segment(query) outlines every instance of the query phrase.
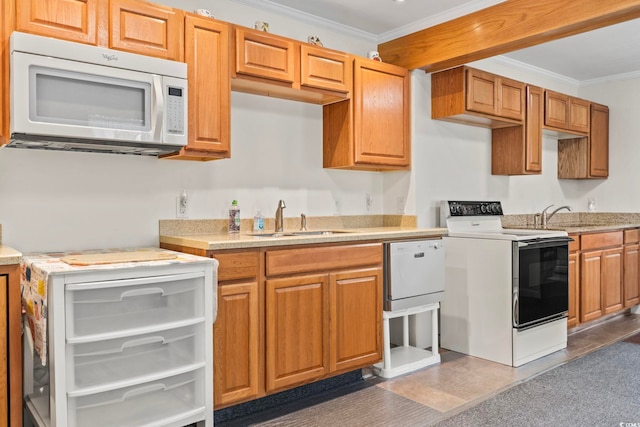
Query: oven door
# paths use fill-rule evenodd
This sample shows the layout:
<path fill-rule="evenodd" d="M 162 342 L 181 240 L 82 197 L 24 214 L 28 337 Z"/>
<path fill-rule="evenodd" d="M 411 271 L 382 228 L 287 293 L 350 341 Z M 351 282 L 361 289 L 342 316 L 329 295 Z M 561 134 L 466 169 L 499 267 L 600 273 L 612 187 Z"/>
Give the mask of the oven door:
<path fill-rule="evenodd" d="M 568 244 L 572 239 L 565 237 L 555 237 L 520 241 L 514 242 L 513 249 L 513 327 L 520 329 L 524 329 L 567 316 L 568 306 Z"/>

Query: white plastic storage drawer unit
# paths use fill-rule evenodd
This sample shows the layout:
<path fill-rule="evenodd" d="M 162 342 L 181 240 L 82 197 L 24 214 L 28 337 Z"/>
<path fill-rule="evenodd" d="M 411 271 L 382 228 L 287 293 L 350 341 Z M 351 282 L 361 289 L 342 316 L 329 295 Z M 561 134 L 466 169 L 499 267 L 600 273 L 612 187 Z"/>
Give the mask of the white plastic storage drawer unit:
<path fill-rule="evenodd" d="M 47 278 L 49 383 L 27 391 L 27 406 L 36 425 L 56 427 L 123 427 L 146 426 L 180 427 L 195 423 L 204 426 L 213 426 L 213 372 L 212 325 L 215 318 L 217 260 L 181 254 L 176 262 L 149 262 L 138 265 L 128 263 L 121 268 L 74 267 L 71 271 L 52 271 Z"/>

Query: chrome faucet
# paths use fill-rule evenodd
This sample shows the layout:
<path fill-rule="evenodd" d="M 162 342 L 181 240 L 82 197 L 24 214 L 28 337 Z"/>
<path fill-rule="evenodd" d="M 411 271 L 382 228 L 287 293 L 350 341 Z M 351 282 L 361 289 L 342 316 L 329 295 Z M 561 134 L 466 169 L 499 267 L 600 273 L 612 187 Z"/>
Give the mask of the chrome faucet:
<path fill-rule="evenodd" d="M 303 212 L 301 215 L 301 222 L 300 231 L 305 231 L 307 230 L 306 223 L 306 216 Z"/>
<path fill-rule="evenodd" d="M 283 230 L 283 209 L 287 207 L 286 206 L 284 200 L 279 200 L 277 208 L 275 215 L 275 232 L 282 232 Z"/>
<path fill-rule="evenodd" d="M 572 211 L 571 207 L 566 205 L 559 207 L 550 213 L 547 213 L 547 210 L 554 205 L 552 204 L 543 209 L 541 213 L 542 223 L 542 227 L 546 227 L 548 222 L 553 216 L 557 212 L 562 209 L 567 209 L 568 211 Z"/>

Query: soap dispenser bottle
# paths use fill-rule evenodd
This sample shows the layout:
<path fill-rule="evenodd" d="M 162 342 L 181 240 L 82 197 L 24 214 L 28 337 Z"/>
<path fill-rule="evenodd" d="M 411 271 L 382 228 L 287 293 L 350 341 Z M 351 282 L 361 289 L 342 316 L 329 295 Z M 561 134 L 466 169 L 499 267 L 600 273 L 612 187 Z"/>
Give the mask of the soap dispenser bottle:
<path fill-rule="evenodd" d="M 257 212 L 255 216 L 254 215 L 253 227 L 253 231 L 256 232 L 260 232 L 264 231 L 264 217 L 262 214 L 261 210 L 257 210 Z"/>
<path fill-rule="evenodd" d="M 237 200 L 233 200 L 230 209 L 229 207 L 228 228 L 228 233 L 240 233 L 240 209 Z"/>

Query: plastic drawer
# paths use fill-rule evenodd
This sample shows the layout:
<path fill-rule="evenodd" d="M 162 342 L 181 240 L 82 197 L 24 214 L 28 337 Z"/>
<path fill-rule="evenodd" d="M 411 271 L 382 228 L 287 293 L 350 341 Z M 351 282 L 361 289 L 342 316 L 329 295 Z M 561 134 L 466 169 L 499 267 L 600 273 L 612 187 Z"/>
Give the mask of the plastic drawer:
<path fill-rule="evenodd" d="M 198 370 L 138 385 L 85 396 L 68 396 L 68 427 L 120 427 L 161 426 L 171 424 L 167 421 L 191 418 L 201 413 L 203 420 L 205 415 L 205 403 L 204 398 L 205 392 L 203 368 Z"/>
<path fill-rule="evenodd" d="M 93 282 L 70 285 L 65 287 L 66 329 L 67 342 L 74 342 L 96 340 L 127 335 L 121 331 L 130 331 L 129 335 L 144 332 L 144 328 L 158 329 L 168 324 L 204 317 L 204 276 L 186 275 L 163 276 L 140 279 L 120 280 L 98 283 Z"/>
<path fill-rule="evenodd" d="M 74 369 L 68 369 L 67 391 L 122 382 L 135 382 L 137 378 L 158 374 L 178 368 L 204 362 L 204 324 L 193 325 L 128 337 L 92 342 L 67 345 L 67 366 Z"/>

